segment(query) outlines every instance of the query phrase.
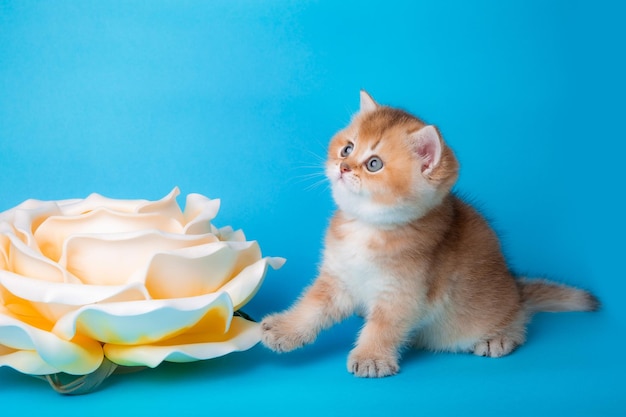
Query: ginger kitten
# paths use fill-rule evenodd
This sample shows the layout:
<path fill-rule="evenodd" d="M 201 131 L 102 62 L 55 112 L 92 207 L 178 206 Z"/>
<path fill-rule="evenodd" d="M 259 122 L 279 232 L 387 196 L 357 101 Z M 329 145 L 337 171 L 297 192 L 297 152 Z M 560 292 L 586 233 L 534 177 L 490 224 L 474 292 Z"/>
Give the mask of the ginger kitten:
<path fill-rule="evenodd" d="M 450 192 L 458 176 L 459 163 L 436 128 L 401 110 L 379 105 L 362 90 L 360 109 L 349 125 L 334 136 L 329 147 L 326 174 L 331 183 L 333 197 L 338 207 L 328 229 L 319 276 L 292 307 L 283 313 L 268 316 L 262 322 L 262 342 L 276 352 L 287 352 L 314 341 L 320 331 L 355 313 L 364 316 L 366 321 L 348 358 L 347 370 L 360 377 L 382 377 L 398 373 L 399 353 L 404 346 L 411 346 L 439 351 L 468 352 L 483 356 L 499 357 L 507 354 L 525 341 L 525 327 L 532 313 L 539 311 L 592 311 L 598 308 L 598 300 L 588 292 L 546 281 L 515 279 L 507 267 L 496 235 L 479 213 Z"/>

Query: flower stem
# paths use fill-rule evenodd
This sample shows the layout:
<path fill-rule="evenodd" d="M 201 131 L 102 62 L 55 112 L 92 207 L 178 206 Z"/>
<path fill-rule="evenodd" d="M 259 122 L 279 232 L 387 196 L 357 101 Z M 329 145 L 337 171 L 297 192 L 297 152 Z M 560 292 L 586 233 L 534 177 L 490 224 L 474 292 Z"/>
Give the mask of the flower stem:
<path fill-rule="evenodd" d="M 102 382 L 114 372 L 118 366 L 104 357 L 103 362 L 97 370 L 89 374 L 85 375 L 75 376 L 61 373 L 41 376 L 40 378 L 46 380 L 55 391 L 64 395 L 80 395 L 92 392 L 98 388 Z"/>

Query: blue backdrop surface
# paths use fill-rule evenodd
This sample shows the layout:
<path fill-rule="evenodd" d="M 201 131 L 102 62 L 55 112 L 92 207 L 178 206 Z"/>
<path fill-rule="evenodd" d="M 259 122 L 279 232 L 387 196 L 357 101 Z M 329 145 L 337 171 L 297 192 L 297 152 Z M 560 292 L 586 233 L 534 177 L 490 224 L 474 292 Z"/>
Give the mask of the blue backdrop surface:
<path fill-rule="evenodd" d="M 328 187 L 320 179 L 327 140 L 357 111 L 359 89 L 365 88 L 381 103 L 400 106 L 437 125 L 460 159 L 462 168 L 457 190 L 479 207 L 500 233 L 510 265 L 519 273 L 548 277 L 593 290 L 604 303 L 600 313 L 540 314 L 530 323 L 528 343 L 509 356 L 497 360 L 464 355 L 406 351 L 399 376 L 377 380 L 357 379 L 346 372 L 345 360 L 362 321 L 353 318 L 322 334 L 315 344 L 293 353 L 277 355 L 260 347 L 202 363 L 162 365 L 156 369 L 111 378 L 100 391 L 83 397 L 60 397 L 40 381 L 0 367 L 0 397 L 5 415 L 244 415 L 494 415 L 626 415 L 624 342 L 625 314 L 623 179 L 625 87 L 625 7 L 618 1 L 252 1 L 0 1 L 0 212 L 30 198 L 49 200 L 84 197 L 94 191 L 111 197 L 159 199 L 178 185 L 184 194 L 195 192 L 223 200 L 216 224 L 242 228 L 248 237 L 259 241 L 264 254 L 288 258 L 282 270 L 270 271 L 262 288 L 246 309 L 255 318 L 288 307 L 315 275 L 324 230 L 333 208 Z"/>

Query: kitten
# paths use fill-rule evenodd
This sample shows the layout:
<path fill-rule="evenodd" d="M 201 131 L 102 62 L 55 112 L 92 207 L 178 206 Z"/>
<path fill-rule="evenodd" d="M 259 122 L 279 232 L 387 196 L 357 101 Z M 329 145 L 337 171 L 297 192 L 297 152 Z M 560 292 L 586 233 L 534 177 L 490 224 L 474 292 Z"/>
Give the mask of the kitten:
<path fill-rule="evenodd" d="M 398 373 L 399 352 L 405 345 L 439 351 L 472 352 L 477 355 L 495 357 L 506 355 L 525 341 L 525 327 L 532 313 L 539 311 L 592 311 L 598 309 L 599 301 L 588 292 L 542 280 L 515 279 L 507 267 L 496 235 L 480 214 L 449 191 L 458 177 L 459 164 L 452 151 L 442 139 L 438 129 L 401 110 L 379 105 L 362 90 L 359 111 L 348 126 L 333 137 L 329 146 L 326 174 L 331 183 L 333 197 L 338 207 L 327 232 L 319 276 L 288 311 L 266 317 L 262 322 L 262 342 L 273 351 L 287 352 L 314 341 L 320 331 L 356 312 L 367 319 L 348 358 L 348 371 L 360 377 L 382 377 Z"/>

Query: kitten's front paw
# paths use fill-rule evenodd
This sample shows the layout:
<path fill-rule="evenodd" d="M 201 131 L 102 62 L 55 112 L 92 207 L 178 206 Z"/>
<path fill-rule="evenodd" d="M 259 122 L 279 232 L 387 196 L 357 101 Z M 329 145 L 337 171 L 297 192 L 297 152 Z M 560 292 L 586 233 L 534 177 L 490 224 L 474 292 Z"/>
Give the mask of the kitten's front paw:
<path fill-rule="evenodd" d="M 274 351 L 279 353 L 288 352 L 310 343 L 315 339 L 315 335 L 298 328 L 297 324 L 295 324 L 288 314 L 283 313 L 268 316 L 263 319 L 261 323 L 262 336 L 261 340 L 264 345 Z"/>
<path fill-rule="evenodd" d="M 348 371 L 359 377 L 382 377 L 394 375 L 399 372 L 399 366 L 397 360 L 394 356 L 374 355 L 370 355 L 358 352 L 355 348 L 350 354 L 348 360 Z"/>

